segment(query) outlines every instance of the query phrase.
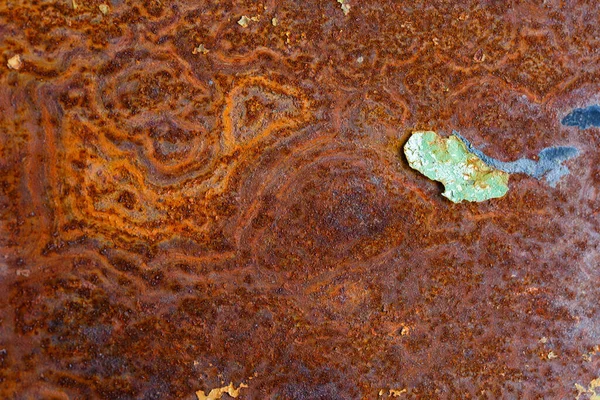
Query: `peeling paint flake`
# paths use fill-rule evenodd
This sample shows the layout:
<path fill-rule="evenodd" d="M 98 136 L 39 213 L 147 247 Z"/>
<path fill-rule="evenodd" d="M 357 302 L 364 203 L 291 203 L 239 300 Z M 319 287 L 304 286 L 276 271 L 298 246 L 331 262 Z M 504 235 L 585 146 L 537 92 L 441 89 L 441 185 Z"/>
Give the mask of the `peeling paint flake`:
<path fill-rule="evenodd" d="M 199 400 L 216 400 L 221 399 L 224 394 L 228 394 L 231 398 L 236 398 L 239 396 L 241 388 L 247 388 L 248 386 L 242 382 L 238 388 L 235 388 L 232 382 L 227 386 L 223 386 L 225 387 L 211 389 L 207 396 L 203 390 L 196 391 L 196 395 Z"/>
<path fill-rule="evenodd" d="M 237 22 L 239 25 L 245 28 L 247 27 L 250 21 L 250 18 L 246 17 L 248 16 L 243 15 Z"/>
<path fill-rule="evenodd" d="M 7 66 L 11 69 L 16 70 L 20 70 L 23 64 L 20 55 L 16 55 L 8 59 Z"/>
<path fill-rule="evenodd" d="M 575 387 L 578 393 L 576 399 L 577 400 L 600 400 L 600 377 L 591 381 L 587 388 L 579 384 L 575 384 Z"/>
<path fill-rule="evenodd" d="M 340 3 L 342 11 L 343 11 L 344 15 L 348 15 L 350 11 L 350 5 L 345 1 L 347 0 L 337 0 L 338 3 Z"/>
<path fill-rule="evenodd" d="M 193 49 L 192 54 L 197 55 L 195 54 L 200 54 L 200 53 L 205 55 L 209 52 L 208 48 L 207 50 L 203 44 L 201 44 L 199 45 Z"/>
<path fill-rule="evenodd" d="M 456 203 L 464 201 L 478 202 L 504 196 L 508 190 L 508 185 L 509 174 L 486 165 L 479 157 L 469 151 L 464 143 L 457 137 L 453 135 L 446 139 L 439 136 L 435 131 L 419 131 L 413 133 L 404 147 L 404 151 L 410 166 L 431 179 L 443 183 L 445 188 L 444 196 Z"/>
<path fill-rule="evenodd" d="M 586 353 L 582 354 L 582 356 L 583 360 L 587 362 L 591 362 L 594 356 L 600 354 L 600 345 L 596 345 L 592 350 Z"/>
<path fill-rule="evenodd" d="M 391 389 L 387 390 L 388 396 L 390 398 L 394 397 L 395 398 L 407 393 L 409 391 L 405 388 L 403 389 Z M 378 396 L 381 397 L 386 393 L 386 389 L 382 389 L 378 392 Z"/>
<path fill-rule="evenodd" d="M 400 397 L 403 393 L 407 393 L 407 389 L 390 389 L 389 392 L 390 396 L 396 397 Z"/>

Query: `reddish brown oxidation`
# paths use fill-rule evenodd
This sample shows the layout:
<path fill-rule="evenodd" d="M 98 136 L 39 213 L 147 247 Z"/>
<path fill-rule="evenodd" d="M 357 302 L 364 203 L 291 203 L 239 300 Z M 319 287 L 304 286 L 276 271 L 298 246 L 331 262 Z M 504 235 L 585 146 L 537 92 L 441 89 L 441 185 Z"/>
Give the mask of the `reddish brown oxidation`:
<path fill-rule="evenodd" d="M 600 30 L 594 1 L 348 1 L 348 16 L 337 1 L 105 1 L 109 12 L 100 12 L 101 0 L 10 1 L 1 1 L 0 140 L 0 397 L 9 399 L 193 399 L 195 391 L 245 382 L 240 399 L 377 399 L 405 389 L 400 398 L 558 399 L 576 397 L 575 382 L 585 386 L 599 375 L 600 315 L 600 260 L 599 245 L 600 130 L 565 128 L 558 121 L 573 108 L 600 102 Z M 440 195 L 440 187 L 409 168 L 399 151 L 409 132 L 416 129 L 459 130 L 489 155 L 504 160 L 531 157 L 546 146 L 569 145 L 582 150 L 557 188 L 515 175 L 505 198 L 477 204 L 452 204 Z M 18 70 L 8 68 L 7 61 L 18 53 L 23 63 Z M 245 29 L 236 22 L 244 15 L 250 19 Z"/>

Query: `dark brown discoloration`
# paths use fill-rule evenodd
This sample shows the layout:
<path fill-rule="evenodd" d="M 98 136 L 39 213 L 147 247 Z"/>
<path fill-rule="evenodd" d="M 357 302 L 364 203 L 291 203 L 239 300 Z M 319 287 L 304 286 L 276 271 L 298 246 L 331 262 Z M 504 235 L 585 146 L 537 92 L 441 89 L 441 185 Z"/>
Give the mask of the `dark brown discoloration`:
<path fill-rule="evenodd" d="M 381 389 L 406 389 L 405 398 L 575 398 L 575 382 L 586 387 L 600 369 L 600 295 L 599 206 L 600 168 L 598 128 L 578 130 L 559 123 L 572 108 L 600 102 L 598 32 L 593 5 L 552 1 L 523 3 L 490 1 L 351 2 L 347 17 L 336 0 L 299 2 L 80 1 L 4 1 L 0 7 L 1 56 L 0 81 L 0 353 L 0 398 L 194 399 L 195 390 L 247 383 L 239 398 L 324 399 L 376 398 Z M 477 204 L 453 204 L 439 196 L 439 187 L 409 168 L 399 149 L 412 130 L 461 131 L 478 147 L 500 159 L 533 158 L 542 148 L 558 145 L 578 147 L 583 154 L 568 166 L 573 172 L 554 188 L 516 175 L 505 198 Z M 7 60 L 19 53 L 23 63 L 18 71 L 6 67 Z M 259 18 L 244 28 L 236 23 L 242 15 Z M 193 53 L 201 43 L 210 51 Z M 98 5 L 111 6 L 105 16 Z"/>

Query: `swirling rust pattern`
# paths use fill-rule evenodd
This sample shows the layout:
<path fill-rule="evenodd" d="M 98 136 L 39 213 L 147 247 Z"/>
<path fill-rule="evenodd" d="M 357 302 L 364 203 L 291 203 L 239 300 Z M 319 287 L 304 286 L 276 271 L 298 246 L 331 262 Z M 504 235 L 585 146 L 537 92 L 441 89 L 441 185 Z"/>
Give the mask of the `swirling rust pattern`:
<path fill-rule="evenodd" d="M 561 126 L 560 120 L 574 108 L 600 103 L 600 26 L 594 1 L 314 1 L 23 0 L 0 3 L 0 140 L 0 397 L 8 399 L 194 399 L 196 391 L 242 384 L 240 399 L 474 398 L 485 399 L 591 398 L 600 367 L 600 199 L 600 130 Z M 582 156 L 568 163 L 572 173 L 553 190 L 543 183 L 516 175 L 505 198 L 477 204 L 452 204 L 439 195 L 440 187 L 409 168 L 400 151 L 411 131 L 428 129 L 448 133 L 456 129 L 497 159 L 533 158 L 542 148 L 558 145 L 578 147 Z"/>

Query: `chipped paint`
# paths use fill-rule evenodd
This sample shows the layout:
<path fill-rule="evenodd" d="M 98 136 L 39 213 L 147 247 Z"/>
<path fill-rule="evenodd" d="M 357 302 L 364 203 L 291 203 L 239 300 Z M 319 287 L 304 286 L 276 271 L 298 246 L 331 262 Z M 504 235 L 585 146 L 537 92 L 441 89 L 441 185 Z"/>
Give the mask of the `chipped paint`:
<path fill-rule="evenodd" d="M 194 48 L 192 53 L 195 55 L 200 53 L 206 55 L 209 51 L 209 50 L 205 48 L 204 44 L 201 44 Z"/>
<path fill-rule="evenodd" d="M 394 398 L 399 397 L 403 394 L 407 393 L 408 391 L 406 388 L 402 389 L 391 389 L 391 388 L 387 390 L 383 389 L 379 390 L 378 395 L 380 397 L 382 397 L 387 392 L 389 398 L 394 397 Z"/>
<path fill-rule="evenodd" d="M 575 384 L 575 387 L 578 393 L 576 399 L 577 400 L 600 400 L 600 377 L 595 379 L 590 382 L 587 388 L 579 384 Z"/>
<path fill-rule="evenodd" d="M 236 398 L 239 396 L 241 388 L 247 388 L 248 386 L 242 382 L 238 388 L 236 388 L 231 381 L 230 384 L 226 386 L 219 388 L 215 388 L 211 389 L 207 396 L 203 390 L 196 391 L 196 395 L 199 400 L 216 400 L 221 399 L 224 394 L 228 394 L 231 398 Z"/>
<path fill-rule="evenodd" d="M 413 133 L 404 147 L 404 152 L 411 167 L 419 171 L 429 178 L 444 183 L 445 190 L 443 196 L 456 203 L 462 202 L 464 200 L 477 202 L 504 196 L 508 190 L 507 184 L 509 177 L 507 173 L 495 169 L 487 165 L 473 153 L 469 152 L 465 144 L 457 137 L 453 135 L 446 139 L 441 137 L 433 131 L 419 131 Z"/>
<path fill-rule="evenodd" d="M 250 20 L 251 19 L 244 15 L 236 22 L 239 24 L 239 25 L 245 28 L 248 26 Z"/>
<path fill-rule="evenodd" d="M 396 397 L 400 397 L 403 393 L 407 393 L 407 389 L 389 389 L 389 392 L 390 396 Z"/>
<path fill-rule="evenodd" d="M 17 54 L 9 59 L 8 58 L 7 66 L 11 69 L 16 70 L 20 70 L 23 64 L 20 55 Z"/>
<path fill-rule="evenodd" d="M 347 0 L 337 0 L 338 3 L 340 3 L 342 11 L 343 11 L 344 15 L 348 15 L 350 11 L 350 5 L 345 1 Z"/>

